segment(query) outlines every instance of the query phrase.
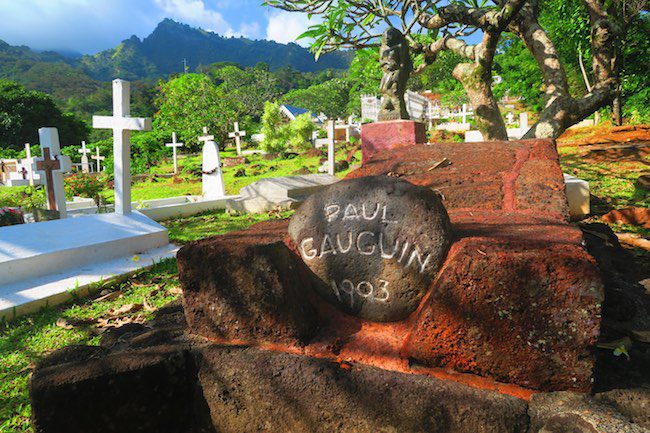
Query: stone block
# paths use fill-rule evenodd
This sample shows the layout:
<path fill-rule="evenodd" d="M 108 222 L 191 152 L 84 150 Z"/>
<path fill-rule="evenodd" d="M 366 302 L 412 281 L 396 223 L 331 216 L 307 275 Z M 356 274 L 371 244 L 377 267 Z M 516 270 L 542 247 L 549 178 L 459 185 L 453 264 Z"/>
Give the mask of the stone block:
<path fill-rule="evenodd" d="M 393 121 L 386 121 L 364 124 L 361 129 L 362 155 L 363 164 L 376 154 L 381 151 L 392 149 L 401 146 L 409 146 L 421 143 L 427 143 L 425 124 L 409 120 L 395 120 Z"/>
<path fill-rule="evenodd" d="M 311 281 L 306 266 L 283 242 L 286 232 L 287 222 L 268 222 L 256 225 L 249 229 L 191 243 L 180 249 L 177 257 L 180 281 L 183 289 L 183 304 L 190 332 L 212 339 L 251 342 L 267 342 L 299 345 L 312 336 L 317 328 L 316 312 L 305 297 L 305 291 L 310 290 Z"/>
<path fill-rule="evenodd" d="M 488 433 L 525 433 L 527 427 L 526 402 L 517 398 L 420 375 L 404 374 L 356 364 L 339 364 L 328 360 L 250 348 L 226 348 L 213 346 L 203 349 L 197 362 L 199 382 L 213 418 L 215 430 L 222 433 L 235 433 L 256 431 L 306 433 L 365 433 L 388 432 L 423 433 L 427 432 L 450 433 L 483 432 Z"/>
<path fill-rule="evenodd" d="M 451 215 L 457 239 L 428 296 L 415 316 L 413 328 L 405 346 L 405 355 L 428 366 L 448 368 L 473 373 L 500 381 L 540 390 L 590 390 L 595 359 L 593 349 L 599 335 L 601 304 L 604 298 L 602 281 L 594 261 L 580 245 L 582 238 L 580 230 L 569 225 L 531 220 L 520 215 L 473 215 L 456 213 Z"/>
<path fill-rule="evenodd" d="M 192 400 L 194 385 L 190 380 L 187 352 L 182 347 L 171 345 L 162 345 L 141 350 L 110 353 L 103 348 L 71 346 L 46 358 L 35 370 L 30 380 L 30 396 L 34 430 L 38 433 L 70 433 L 74 432 L 113 433 L 133 432 L 190 433 L 186 428 L 190 421 L 191 405 L 178 403 Z"/>
<path fill-rule="evenodd" d="M 590 212 L 590 190 L 589 183 L 583 180 L 567 174 L 564 174 L 565 186 L 566 194 L 569 207 L 570 216 L 572 220 L 581 220 L 588 216 Z"/>

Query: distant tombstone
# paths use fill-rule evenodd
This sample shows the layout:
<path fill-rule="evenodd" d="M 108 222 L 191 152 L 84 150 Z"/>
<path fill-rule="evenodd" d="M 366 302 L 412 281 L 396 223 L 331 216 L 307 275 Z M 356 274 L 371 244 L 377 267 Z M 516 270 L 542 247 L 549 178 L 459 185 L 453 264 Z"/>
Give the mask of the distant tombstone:
<path fill-rule="evenodd" d="M 32 164 L 32 160 L 30 144 L 29 143 L 25 143 L 26 160 L 28 161 L 27 166 L 28 175 L 29 183 L 30 186 L 34 186 L 34 176 Z"/>
<path fill-rule="evenodd" d="M 522 112 L 521 114 L 520 112 L 519 128 L 526 131 L 529 129 L 528 118 L 528 113 L 526 112 Z"/>
<path fill-rule="evenodd" d="M 100 150 L 98 146 L 96 148 L 96 154 L 91 156 L 92 159 L 96 160 L 96 167 L 97 173 L 100 173 L 101 171 L 101 161 L 105 160 L 105 157 L 100 155 Z"/>
<path fill-rule="evenodd" d="M 506 116 L 507 122 L 508 125 L 512 125 L 514 122 L 514 114 L 512 112 L 508 112 Z"/>
<path fill-rule="evenodd" d="M 87 157 L 88 152 L 85 141 L 82 141 L 82 148 L 77 151 L 82 154 L 81 158 L 81 162 L 82 172 L 85 173 L 89 173 L 90 171 L 90 166 L 88 156 Z"/>
<path fill-rule="evenodd" d="M 218 147 L 214 140 L 214 136 L 208 134 L 208 130 L 206 126 L 203 129 L 204 136 L 199 137 L 199 141 L 204 142 L 203 150 L 202 173 L 202 189 L 204 198 L 211 199 L 220 198 L 225 196 L 225 191 L 223 179 L 222 170 Z"/>
<path fill-rule="evenodd" d="M 238 122 L 234 122 L 234 132 L 229 133 L 229 137 L 235 139 L 236 147 L 238 156 L 241 156 L 241 137 L 246 136 L 246 131 L 240 131 Z"/>
<path fill-rule="evenodd" d="M 166 143 L 167 148 L 168 147 L 172 147 L 173 149 L 173 158 L 174 174 L 178 174 L 177 157 L 177 148 L 182 147 L 183 147 L 184 143 L 177 142 L 177 136 L 175 132 L 173 132 L 172 135 L 172 143 Z"/>
<path fill-rule="evenodd" d="M 59 137 L 57 128 L 39 128 L 39 140 L 42 153 L 42 157 L 34 158 L 34 169 L 42 173 L 40 177 L 44 180 L 47 193 L 48 205 L 48 210 L 58 210 L 61 219 L 66 217 L 66 202 L 64 186 L 64 173 L 71 171 L 71 161 L 69 157 L 61 154 L 60 149 Z"/>
<path fill-rule="evenodd" d="M 328 174 L 334 175 L 335 167 L 335 125 L 334 121 L 329 120 L 328 123 L 328 132 L 327 130 L 328 138 Z"/>
<path fill-rule="evenodd" d="M 376 176 L 341 181 L 310 196 L 296 212 L 290 221 L 289 233 L 306 264 L 322 282 L 315 289 L 327 300 L 349 314 L 373 321 L 394 321 L 403 319 L 416 309 L 441 266 L 452 241 L 451 222 L 438 195 L 429 188 L 417 186 L 401 179 L 385 176 Z"/>
<path fill-rule="evenodd" d="M 115 207 L 116 213 L 126 215 L 131 214 L 131 184 L 130 161 L 130 131 L 150 131 L 152 126 L 150 118 L 130 118 L 130 82 L 117 79 L 113 82 L 113 116 L 93 116 L 93 127 L 99 129 L 113 129 L 113 137 L 114 173 Z"/>

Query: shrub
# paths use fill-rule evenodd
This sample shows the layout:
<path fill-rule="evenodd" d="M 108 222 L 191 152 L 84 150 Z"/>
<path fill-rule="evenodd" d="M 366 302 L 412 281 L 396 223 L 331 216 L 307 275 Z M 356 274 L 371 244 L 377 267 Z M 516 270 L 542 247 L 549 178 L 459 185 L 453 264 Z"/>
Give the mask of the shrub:
<path fill-rule="evenodd" d="M 266 102 L 261 122 L 261 132 L 265 137 L 260 146 L 265 152 L 286 152 L 289 150 L 303 150 L 311 147 L 311 137 L 315 127 L 311 119 L 311 114 L 308 113 L 298 116 L 294 122 L 285 122 L 280 114 L 279 103 Z"/>
<path fill-rule="evenodd" d="M 65 184 L 66 194 L 70 197 L 78 196 L 82 197 L 91 198 L 95 201 L 95 204 L 99 207 L 101 203 L 101 198 L 100 194 L 104 189 L 105 183 L 98 175 L 87 173 L 78 173 L 65 178 Z"/>
<path fill-rule="evenodd" d="M 0 210 L 0 227 L 13 225 L 20 224 L 24 224 L 24 218 L 22 213 L 20 210 L 7 207 L 2 207 Z"/>

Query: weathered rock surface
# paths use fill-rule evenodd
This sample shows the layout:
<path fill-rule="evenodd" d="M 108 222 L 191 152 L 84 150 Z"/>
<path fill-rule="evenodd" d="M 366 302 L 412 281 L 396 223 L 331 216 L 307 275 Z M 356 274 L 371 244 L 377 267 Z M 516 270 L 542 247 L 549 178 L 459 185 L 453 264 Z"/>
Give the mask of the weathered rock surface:
<path fill-rule="evenodd" d="M 433 286 L 434 290 L 418 311 L 412 332 L 407 341 L 406 353 L 409 357 L 427 365 L 469 372 L 534 389 L 549 390 L 575 390 L 588 391 L 592 385 L 592 373 L 595 360 L 593 350 L 599 335 L 601 304 L 603 300 L 603 284 L 594 260 L 580 245 L 582 237 L 579 229 L 569 225 L 539 221 L 536 225 L 518 215 L 502 215 L 483 212 L 480 219 L 464 213 L 452 213 L 458 239 Z"/>
<path fill-rule="evenodd" d="M 557 393 L 538 394 L 534 396 L 529 403 L 528 414 L 530 418 L 530 425 L 528 433 L 647 433 L 648 430 L 639 425 L 633 423 L 611 407 L 595 401 L 591 396 L 567 392 L 555 392 Z"/>
<path fill-rule="evenodd" d="M 568 221 L 568 206 L 564 190 L 564 182 L 554 140 L 525 140 L 518 141 L 475 143 L 448 143 L 420 144 L 395 148 L 391 150 L 375 153 L 369 161 L 364 154 L 364 166 L 348 174 L 348 178 L 391 174 L 417 185 L 428 187 L 441 192 L 446 210 L 501 210 L 506 212 L 521 211 L 558 220 Z M 440 164 L 446 157 L 447 163 Z"/>
<path fill-rule="evenodd" d="M 239 157 L 225 158 L 223 160 L 223 166 L 226 167 L 233 167 L 235 166 L 249 163 L 249 160 L 244 156 L 237 156 Z"/>
<path fill-rule="evenodd" d="M 350 314 L 374 321 L 393 321 L 403 319 L 416 309 L 441 265 L 452 241 L 451 225 L 446 211 L 437 194 L 430 189 L 416 186 L 403 180 L 386 176 L 377 176 L 339 182 L 309 197 L 293 216 L 289 226 L 289 234 L 297 246 L 305 263 L 325 283 L 315 286 L 321 295 Z"/>
<path fill-rule="evenodd" d="M 268 342 L 301 345 L 313 335 L 317 328 L 317 317 L 314 309 L 305 297 L 305 291 L 310 290 L 311 280 L 307 277 L 308 271 L 300 259 L 291 252 L 283 242 L 287 223 L 270 222 L 256 225 L 245 231 L 234 232 L 186 245 L 178 253 L 179 278 L 183 287 L 183 303 L 190 332 L 218 340 L 237 340 L 247 342 Z"/>

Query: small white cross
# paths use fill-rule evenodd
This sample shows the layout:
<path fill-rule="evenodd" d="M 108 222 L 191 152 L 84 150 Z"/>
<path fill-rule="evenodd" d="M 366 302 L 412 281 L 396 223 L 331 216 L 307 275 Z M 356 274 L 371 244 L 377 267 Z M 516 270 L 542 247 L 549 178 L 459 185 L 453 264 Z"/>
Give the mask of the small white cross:
<path fill-rule="evenodd" d="M 91 155 L 91 158 L 97 161 L 97 172 L 100 173 L 101 171 L 101 161 L 105 160 L 105 158 L 104 156 L 100 156 L 100 151 L 99 147 L 96 147 L 96 155 Z"/>
<path fill-rule="evenodd" d="M 215 137 L 212 135 L 208 135 L 208 129 L 205 125 L 203 128 L 203 133 L 204 135 L 199 137 L 198 140 L 200 141 L 207 142 L 214 141 Z"/>
<path fill-rule="evenodd" d="M 85 156 L 88 152 L 85 141 L 82 141 L 82 145 L 81 149 L 78 150 L 78 152 Z"/>
<path fill-rule="evenodd" d="M 118 79 L 113 82 L 113 116 L 93 116 L 93 127 L 100 129 L 113 129 L 114 175 L 115 197 L 115 213 L 127 215 L 131 213 L 131 185 L 130 162 L 130 131 L 149 131 L 153 128 L 151 118 L 130 118 L 130 82 Z"/>
<path fill-rule="evenodd" d="M 172 135 L 172 143 L 166 143 L 167 148 L 168 147 L 172 147 L 173 149 L 173 155 L 174 173 L 175 175 L 178 171 L 177 162 L 177 148 L 182 147 L 183 147 L 184 143 L 178 142 L 177 141 L 177 136 L 175 132 L 173 132 Z"/>
<path fill-rule="evenodd" d="M 237 151 L 237 155 L 241 157 L 241 137 L 246 136 L 246 131 L 240 131 L 238 122 L 234 122 L 234 132 L 229 133 L 229 137 L 235 139 Z"/>

